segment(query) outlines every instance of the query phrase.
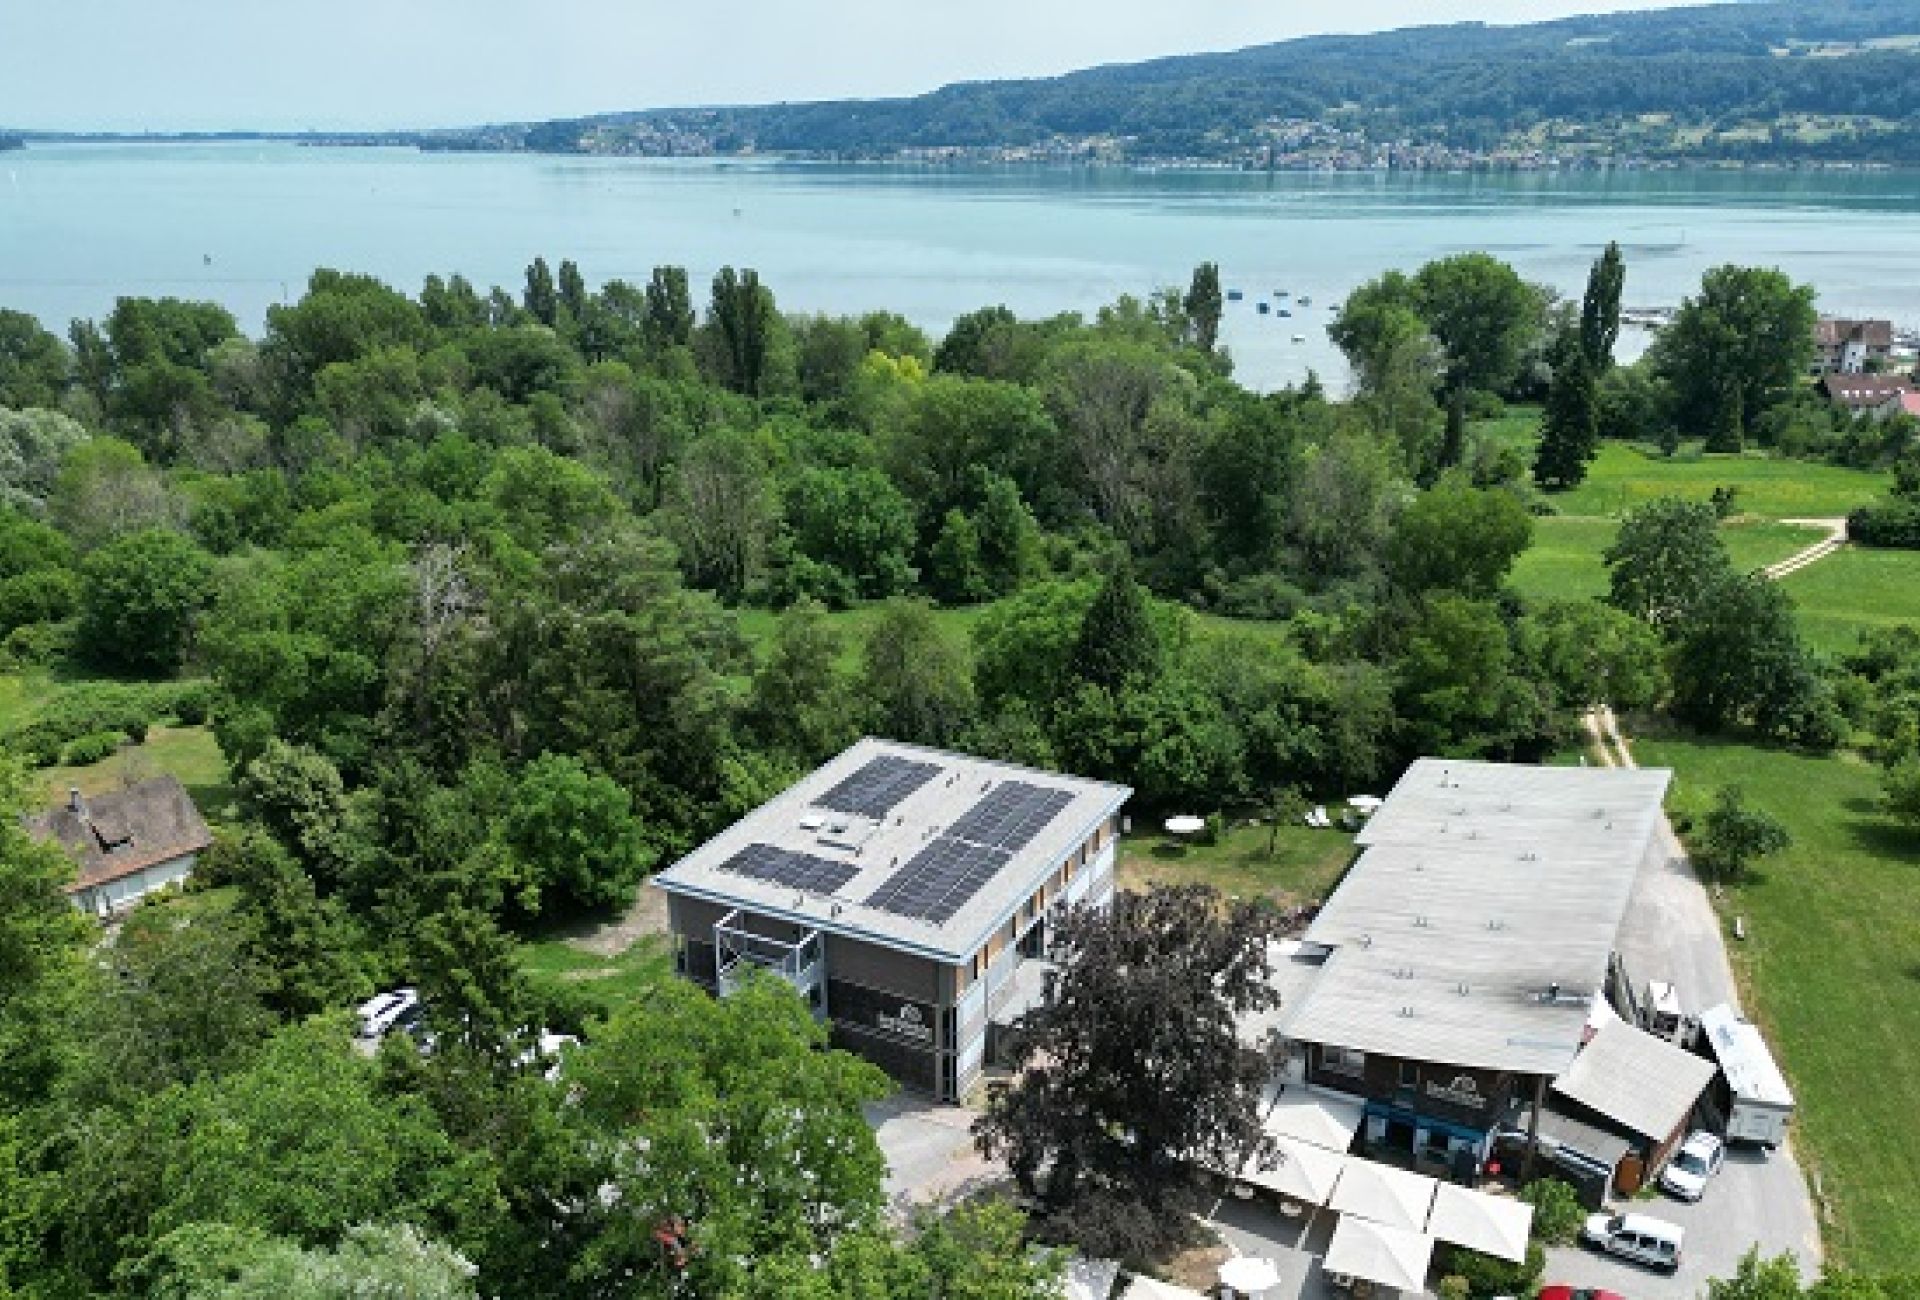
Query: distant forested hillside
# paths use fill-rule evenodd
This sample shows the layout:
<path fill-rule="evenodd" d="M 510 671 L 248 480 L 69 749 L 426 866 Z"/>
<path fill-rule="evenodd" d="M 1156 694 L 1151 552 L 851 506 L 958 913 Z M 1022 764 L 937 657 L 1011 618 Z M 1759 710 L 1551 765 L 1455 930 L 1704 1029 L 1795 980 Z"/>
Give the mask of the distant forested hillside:
<path fill-rule="evenodd" d="M 646 112 L 438 134 L 429 146 L 573 152 L 667 153 L 765 151 L 873 157 L 927 149 L 1045 151 L 1079 141 L 1083 151 L 1122 157 L 1206 157 L 1250 162 L 1388 145 L 1470 152 L 1637 153 L 1645 156 L 1920 161 L 1920 3 L 1915 0 L 1798 0 L 1577 18 L 1517 27 L 1458 24 L 1364 36 L 1308 38 L 1238 51 L 1097 68 L 1049 79 L 958 84 L 915 98 Z"/>

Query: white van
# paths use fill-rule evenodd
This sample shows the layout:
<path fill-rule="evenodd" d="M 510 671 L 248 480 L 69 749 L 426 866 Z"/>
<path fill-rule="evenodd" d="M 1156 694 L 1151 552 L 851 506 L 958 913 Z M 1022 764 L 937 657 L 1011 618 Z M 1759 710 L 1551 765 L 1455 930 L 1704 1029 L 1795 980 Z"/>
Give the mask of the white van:
<path fill-rule="evenodd" d="M 1602 1214 L 1589 1215 L 1580 1233 L 1584 1240 L 1604 1251 L 1632 1261 L 1669 1271 L 1676 1270 L 1681 1262 L 1684 1230 L 1678 1226 L 1640 1214 Z"/>

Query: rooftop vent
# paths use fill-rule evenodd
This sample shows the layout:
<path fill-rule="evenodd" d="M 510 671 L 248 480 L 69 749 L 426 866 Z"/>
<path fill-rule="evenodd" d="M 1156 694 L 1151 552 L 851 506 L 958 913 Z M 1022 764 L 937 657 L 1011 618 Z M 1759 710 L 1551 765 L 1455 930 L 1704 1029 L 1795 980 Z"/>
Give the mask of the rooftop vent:
<path fill-rule="evenodd" d="M 1468 996 L 1470 991 L 1469 986 L 1466 982 L 1462 981 L 1457 986 L 1456 992 L 1461 996 Z"/>

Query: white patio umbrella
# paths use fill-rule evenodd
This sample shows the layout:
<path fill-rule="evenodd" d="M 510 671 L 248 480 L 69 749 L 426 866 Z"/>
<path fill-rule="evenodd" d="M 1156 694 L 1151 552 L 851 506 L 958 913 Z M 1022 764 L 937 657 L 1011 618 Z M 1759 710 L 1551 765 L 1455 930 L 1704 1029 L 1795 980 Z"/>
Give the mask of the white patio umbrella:
<path fill-rule="evenodd" d="M 1323 1272 L 1361 1279 L 1402 1291 L 1423 1293 L 1435 1238 L 1419 1233 L 1393 1228 L 1355 1215 L 1341 1215 L 1322 1263 Z"/>
<path fill-rule="evenodd" d="M 1342 1161 L 1340 1155 L 1303 1141 L 1282 1136 L 1272 1138 L 1275 1149 L 1270 1158 L 1249 1160 L 1240 1173 L 1241 1180 L 1301 1203 L 1317 1207 L 1325 1205 L 1341 1175 Z"/>
<path fill-rule="evenodd" d="M 1166 831 L 1171 834 L 1181 836 L 1199 833 L 1206 828 L 1205 818 L 1189 815 L 1169 817 L 1164 824 Z"/>
<path fill-rule="evenodd" d="M 1237 1292 L 1256 1295 L 1280 1284 L 1279 1272 L 1273 1261 L 1261 1257 L 1241 1256 L 1229 1260 L 1220 1266 L 1218 1273 L 1221 1284 Z"/>
<path fill-rule="evenodd" d="M 1514 1198 L 1492 1196 L 1473 1190 L 1443 1183 L 1438 1188 L 1426 1231 L 1437 1239 L 1519 1263 L 1525 1258 L 1533 1210 L 1531 1206 Z"/>
<path fill-rule="evenodd" d="M 1345 1156 L 1340 1180 L 1328 1205 L 1345 1216 L 1357 1215 L 1376 1222 L 1414 1232 L 1425 1230 L 1437 1186 L 1436 1180 L 1354 1156 Z"/>

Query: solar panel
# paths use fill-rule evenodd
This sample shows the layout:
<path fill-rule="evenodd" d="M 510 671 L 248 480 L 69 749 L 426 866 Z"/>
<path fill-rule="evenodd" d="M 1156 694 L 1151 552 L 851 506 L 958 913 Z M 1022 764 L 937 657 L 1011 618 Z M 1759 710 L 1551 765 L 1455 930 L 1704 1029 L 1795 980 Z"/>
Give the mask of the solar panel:
<path fill-rule="evenodd" d="M 733 854 L 719 869 L 736 874 L 818 894 L 833 895 L 857 874 L 857 868 L 851 865 L 762 843 L 753 843 Z"/>
<path fill-rule="evenodd" d="M 878 820 L 884 818 L 893 807 L 933 778 L 941 770 L 939 765 L 887 755 L 873 759 L 840 781 L 814 802 L 819 807 Z"/>
<path fill-rule="evenodd" d="M 1007 850 L 983 846 L 944 836 L 931 841 L 865 900 L 866 905 L 903 916 L 942 925 L 972 898 L 1006 863 L 1011 855 Z"/>
<path fill-rule="evenodd" d="M 1011 780 L 1002 783 L 980 799 L 946 831 L 948 836 L 991 847 L 1017 850 L 1024 847 L 1072 801 L 1073 795 L 1064 790 Z"/>

